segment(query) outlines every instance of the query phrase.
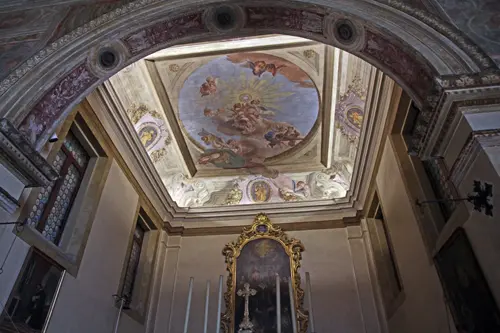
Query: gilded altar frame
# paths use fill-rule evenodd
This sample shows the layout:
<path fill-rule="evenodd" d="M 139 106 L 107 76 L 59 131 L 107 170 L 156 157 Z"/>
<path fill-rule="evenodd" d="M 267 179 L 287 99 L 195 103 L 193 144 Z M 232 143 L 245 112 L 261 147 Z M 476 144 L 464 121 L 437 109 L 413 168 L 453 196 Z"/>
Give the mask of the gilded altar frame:
<path fill-rule="evenodd" d="M 261 213 L 256 216 L 252 225 L 244 228 L 237 240 L 226 244 L 222 252 L 225 257 L 226 267 L 228 274 L 226 283 L 227 289 L 224 295 L 226 310 L 221 316 L 221 325 L 225 333 L 233 333 L 237 332 L 233 321 L 235 309 L 236 279 L 236 260 L 239 256 L 244 246 L 249 242 L 257 239 L 266 238 L 274 240 L 280 243 L 284 248 L 290 259 L 290 268 L 293 285 L 298 328 L 298 333 L 307 333 L 308 319 L 308 313 L 303 307 L 304 292 L 301 286 L 301 278 L 298 271 L 301 265 L 302 253 L 305 249 L 302 243 L 297 239 L 288 237 L 284 231 L 278 226 L 272 224 L 268 217 L 265 214 Z"/>

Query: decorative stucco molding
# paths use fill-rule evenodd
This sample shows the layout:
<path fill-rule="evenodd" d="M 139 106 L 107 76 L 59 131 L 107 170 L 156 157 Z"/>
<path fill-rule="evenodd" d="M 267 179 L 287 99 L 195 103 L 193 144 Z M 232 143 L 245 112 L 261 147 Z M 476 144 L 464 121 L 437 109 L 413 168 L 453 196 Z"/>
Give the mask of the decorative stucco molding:
<path fill-rule="evenodd" d="M 500 145 L 500 129 L 491 130 L 475 131 L 470 134 L 451 169 L 450 176 L 451 181 L 458 187 L 467 173 L 471 165 L 472 165 L 481 149 L 482 148 L 495 145 Z"/>
<path fill-rule="evenodd" d="M 57 179 L 59 175 L 45 159 L 45 158 L 38 153 L 18 130 L 6 119 L 0 119 L 0 162 L 22 182 L 26 187 L 33 187 L 47 185 L 51 182 Z"/>
<path fill-rule="evenodd" d="M 500 104 L 500 86 L 491 86 L 489 87 L 480 87 L 465 89 L 448 90 L 444 92 L 431 118 L 426 119 L 426 127 L 421 123 L 417 123 L 416 131 L 420 132 L 421 136 L 419 144 L 419 155 L 424 159 L 429 157 L 442 155 L 443 151 L 451 138 L 454 130 L 457 125 L 461 114 L 460 110 L 464 108 L 477 107 L 484 107 L 488 105 L 495 105 Z M 414 140 L 418 137 L 414 135 Z"/>

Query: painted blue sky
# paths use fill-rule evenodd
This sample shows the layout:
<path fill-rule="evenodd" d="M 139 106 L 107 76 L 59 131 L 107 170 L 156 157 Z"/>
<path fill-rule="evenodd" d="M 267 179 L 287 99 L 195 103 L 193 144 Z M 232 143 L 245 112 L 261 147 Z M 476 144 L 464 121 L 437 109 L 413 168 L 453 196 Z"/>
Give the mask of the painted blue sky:
<path fill-rule="evenodd" d="M 276 113 L 273 120 L 290 123 L 296 127 L 302 135 L 307 135 L 312 128 L 318 116 L 319 108 L 319 95 L 315 88 L 302 87 L 279 73 L 274 78 L 270 72 L 263 73 L 260 78 L 252 73 L 252 69 L 229 61 L 226 57 L 222 56 L 211 61 L 195 70 L 184 83 L 180 92 L 178 109 L 180 121 L 189 135 L 201 144 L 202 143 L 198 134 L 203 128 L 210 132 L 218 135 L 227 140 L 232 137 L 217 132 L 217 126 L 210 117 L 204 117 L 203 111 L 206 107 L 213 109 L 232 106 L 232 104 L 238 102 L 238 97 L 241 93 L 250 92 L 253 98 L 259 98 L 264 106 Z M 209 76 L 217 78 L 217 91 L 216 95 L 201 96 L 200 88 Z M 287 61 L 287 66 L 295 66 L 297 70 L 302 70 Z"/>

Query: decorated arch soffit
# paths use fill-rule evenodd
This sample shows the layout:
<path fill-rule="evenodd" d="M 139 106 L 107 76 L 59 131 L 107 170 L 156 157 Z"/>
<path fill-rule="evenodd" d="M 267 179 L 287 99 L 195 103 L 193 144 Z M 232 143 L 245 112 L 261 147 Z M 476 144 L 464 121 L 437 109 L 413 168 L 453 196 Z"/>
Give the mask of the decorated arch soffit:
<path fill-rule="evenodd" d="M 434 109 L 443 88 L 470 86 L 491 85 L 500 81 L 496 66 L 492 60 L 457 29 L 413 7 L 397 1 L 389 1 L 390 6 L 359 0 L 352 1 L 347 4 L 334 2 L 323 3 L 312 6 L 306 1 L 274 1 L 272 5 L 263 6 L 260 2 L 247 1 L 243 2 L 223 1 L 217 5 L 187 0 L 181 3 L 152 0 L 138 0 L 94 10 L 90 7 L 81 17 L 72 13 L 56 27 L 48 45 L 21 64 L 12 61 L 16 69 L 0 82 L 0 101 L 3 106 L 2 115 L 8 116 L 39 151 L 70 109 L 100 83 L 126 65 L 159 49 L 178 44 L 269 33 L 282 33 L 306 37 L 340 47 L 367 60 L 394 78 L 423 109 L 424 114 L 417 127 L 422 130 L 435 115 Z M 103 68 L 98 60 L 104 51 L 114 51 L 113 61 Z M 420 150 L 425 133 L 418 133 L 416 152 Z M 24 21 L 24 14 L 7 24 Z M 231 17 L 229 21 L 219 22 L 222 17 Z"/>
<path fill-rule="evenodd" d="M 364 120 L 366 94 L 373 68 L 359 58 L 325 45 L 297 37 L 269 36 L 216 43 L 205 43 L 162 50 L 131 65 L 108 80 L 99 89 L 115 96 L 115 102 L 107 105 L 114 112 L 125 114 L 129 120 L 171 197 L 179 207 L 207 207 L 246 204 L 250 205 L 345 199 L 349 190 Z"/>
<path fill-rule="evenodd" d="M 228 276 L 226 280 L 227 290 L 224 295 L 226 311 L 222 315 L 222 326 L 225 333 L 235 333 L 238 327 L 235 322 L 239 319 L 236 315 L 236 292 L 246 282 L 252 282 L 252 287 L 259 289 L 256 293 L 263 292 L 266 287 L 260 288 L 255 279 L 261 279 L 264 285 L 273 285 L 275 274 L 279 273 L 282 283 L 286 284 L 288 279 L 292 280 L 296 308 L 298 327 L 298 332 L 306 333 L 308 324 L 308 312 L 303 308 L 304 292 L 301 286 L 301 279 L 299 271 L 301 266 L 302 252 L 306 250 L 300 240 L 288 236 L 279 226 L 272 224 L 266 214 L 258 213 L 251 226 L 244 227 L 237 240 L 229 243 L 223 248 L 222 254 L 225 258 L 226 268 L 228 272 Z M 238 262 L 246 259 L 242 254 L 246 246 L 250 252 L 256 253 L 251 257 L 256 257 L 267 265 L 272 262 L 272 268 L 266 267 L 260 267 L 258 263 L 244 262 L 244 270 L 238 269 Z M 276 253 L 276 247 L 282 248 L 286 254 L 286 260 L 278 260 Z M 247 275 L 249 277 L 248 281 L 244 280 Z M 282 286 L 281 290 L 287 291 Z M 282 266 L 287 266 L 284 270 Z"/>

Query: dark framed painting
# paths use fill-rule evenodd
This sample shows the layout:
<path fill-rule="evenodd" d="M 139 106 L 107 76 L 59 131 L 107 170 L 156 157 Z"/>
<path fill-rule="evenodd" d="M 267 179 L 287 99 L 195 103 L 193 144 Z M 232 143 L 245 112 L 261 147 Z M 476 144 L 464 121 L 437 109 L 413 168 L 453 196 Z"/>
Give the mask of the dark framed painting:
<path fill-rule="evenodd" d="M 33 333 L 42 332 L 50 316 L 51 308 L 57 296 L 65 271 L 58 265 L 36 250 L 32 249 L 27 256 L 25 263 L 11 295 L 7 306 L 2 315 L 0 322 L 0 332 L 15 332 L 19 331 Z"/>
<path fill-rule="evenodd" d="M 277 331 L 277 323 L 276 274 L 280 277 L 281 328 L 283 333 L 291 333 L 293 323 L 291 318 L 293 310 L 296 315 L 297 333 L 308 333 L 308 315 L 303 306 L 304 292 L 301 286 L 300 268 L 301 254 L 305 249 L 300 240 L 288 236 L 278 225 L 274 225 L 264 213 L 259 213 L 255 218 L 253 224 L 243 229 L 237 240 L 227 243 L 223 249 L 222 253 L 225 258 L 227 273 L 227 290 L 224 295 L 226 307 L 225 312 L 221 314 L 221 331 L 225 333 L 235 333 L 242 329 L 252 328 L 252 333 L 268 333 Z M 250 290 L 243 291 L 247 283 L 251 289 L 249 299 L 249 321 L 245 321 L 245 296 Z M 289 292 L 289 281 L 291 281 L 292 289 L 292 296 Z M 293 297 L 294 309 L 291 305 L 290 297 Z"/>
<path fill-rule="evenodd" d="M 290 298 L 288 285 L 288 281 L 291 277 L 290 258 L 286 252 L 284 247 L 276 240 L 264 238 L 260 238 L 249 242 L 244 246 L 236 262 L 236 291 L 243 289 L 245 283 L 249 283 L 251 288 L 256 290 L 256 295 L 249 298 L 249 308 L 250 318 L 254 326 L 253 333 L 265 333 L 276 332 L 277 328 L 276 313 L 276 273 L 280 276 L 281 322 L 282 333 L 292 333 L 292 325 L 290 307 Z M 237 331 L 244 315 L 244 297 L 235 297 L 235 315 L 234 320 L 235 326 L 235 331 Z"/>
<path fill-rule="evenodd" d="M 459 228 L 453 234 L 436 256 L 435 261 L 441 282 L 445 291 L 458 333 L 493 333 L 500 332 L 500 312 L 491 292 L 485 277 L 475 256 L 471 245 L 463 228 Z"/>

